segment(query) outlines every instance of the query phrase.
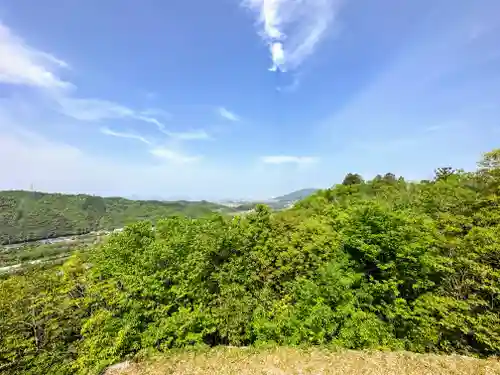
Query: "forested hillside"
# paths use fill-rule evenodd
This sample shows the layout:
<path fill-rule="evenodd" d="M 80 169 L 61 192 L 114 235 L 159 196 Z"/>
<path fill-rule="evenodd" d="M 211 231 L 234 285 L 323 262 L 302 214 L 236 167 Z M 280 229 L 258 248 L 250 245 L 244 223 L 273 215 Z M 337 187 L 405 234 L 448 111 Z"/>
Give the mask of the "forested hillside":
<path fill-rule="evenodd" d="M 184 215 L 190 217 L 199 217 L 209 214 L 216 210 L 229 209 L 209 202 L 191 202 L 181 201 L 177 202 L 143 201 L 128 200 L 123 198 L 105 198 L 97 196 L 53 194 L 23 191 L 2 191 L 0 195 L 0 244 L 11 243 L 86 233 L 100 229 L 110 229 L 119 228 L 139 220 L 150 220 L 155 222 L 160 218 L 175 215 Z"/>
<path fill-rule="evenodd" d="M 154 228 L 147 222 L 133 224 L 84 255 L 75 255 L 61 267 L 12 276 L 0 281 L 0 371 L 7 374 L 97 374 L 108 365 L 126 358 L 192 346 L 258 346 L 272 343 L 285 346 L 306 345 L 328 345 L 351 349 L 380 349 L 459 354 L 482 357 L 500 356 L 500 149 L 485 155 L 475 172 L 456 171 L 450 168 L 437 169 L 434 180 L 410 183 L 389 173 L 366 182 L 357 174 L 348 175 L 343 183 L 309 197 L 288 211 L 273 213 L 265 206 L 258 206 L 255 212 L 243 217 L 228 218 L 219 215 L 195 220 L 177 217 L 159 221 Z"/>
<path fill-rule="evenodd" d="M 279 201 L 294 201 L 304 199 L 312 195 L 319 190 L 317 189 L 307 188 L 309 189 L 303 189 L 281 196 L 274 198 L 274 200 Z"/>

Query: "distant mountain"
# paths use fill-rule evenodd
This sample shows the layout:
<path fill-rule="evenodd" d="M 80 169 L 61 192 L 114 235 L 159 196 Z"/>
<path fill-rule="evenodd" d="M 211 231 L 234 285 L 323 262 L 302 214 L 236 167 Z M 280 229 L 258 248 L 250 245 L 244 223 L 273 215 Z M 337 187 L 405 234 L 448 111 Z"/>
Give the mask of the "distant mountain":
<path fill-rule="evenodd" d="M 302 189 L 282 196 L 274 198 L 275 201 L 295 201 L 304 199 L 313 194 L 317 192 L 320 189 L 308 188 L 306 189 Z"/>
<path fill-rule="evenodd" d="M 195 218 L 208 215 L 214 212 L 228 213 L 234 210 L 221 205 L 204 201 L 193 202 L 181 201 L 168 202 L 156 200 L 144 201 L 119 198 L 81 195 L 54 194 L 26 191 L 0 191 L 0 244 L 4 244 L 82 234 L 101 229 L 110 230 L 141 220 L 148 220 L 154 222 L 165 217 L 179 215 Z"/>

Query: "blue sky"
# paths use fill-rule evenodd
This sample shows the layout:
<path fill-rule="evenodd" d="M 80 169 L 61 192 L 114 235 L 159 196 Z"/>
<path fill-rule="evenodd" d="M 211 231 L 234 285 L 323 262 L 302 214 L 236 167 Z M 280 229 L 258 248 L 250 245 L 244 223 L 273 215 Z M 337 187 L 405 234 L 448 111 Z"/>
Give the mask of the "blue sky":
<path fill-rule="evenodd" d="M 341 181 L 346 172 L 357 172 L 369 179 L 378 173 L 392 172 L 412 179 L 429 178 L 437 166 L 450 166 L 472 169 L 482 153 L 500 146 L 500 4 L 497 0 L 374 0 L 195 0 L 173 1 L 149 0 L 43 0 L 0 0 L 0 160 L 2 167 L 0 189 L 29 189 L 143 197 L 207 199 L 271 197 L 306 187 L 328 187 Z"/>

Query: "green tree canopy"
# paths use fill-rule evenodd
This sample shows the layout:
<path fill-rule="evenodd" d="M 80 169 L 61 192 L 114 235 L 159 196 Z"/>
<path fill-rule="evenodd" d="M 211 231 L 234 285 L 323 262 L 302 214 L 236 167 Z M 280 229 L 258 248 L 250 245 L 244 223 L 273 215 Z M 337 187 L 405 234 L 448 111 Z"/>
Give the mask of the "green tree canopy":
<path fill-rule="evenodd" d="M 217 214 L 197 219 L 178 216 L 164 218 L 153 224 L 148 221 L 135 222 L 85 254 L 76 254 L 61 267 L 26 271 L 0 279 L 0 370 L 7 374 L 98 374 L 111 363 L 153 351 L 162 352 L 175 348 L 224 345 L 241 346 L 270 344 L 289 345 L 330 345 L 352 349 L 385 349 L 457 354 L 486 357 L 500 355 L 500 163 L 499 150 L 485 155 L 477 171 L 445 170 L 438 173 L 444 177 L 424 182 L 408 182 L 391 175 L 365 182 L 357 175 L 346 175 L 346 183 L 318 192 L 286 211 L 275 213 L 264 205 L 257 205 L 253 213 L 229 218 Z"/>
<path fill-rule="evenodd" d="M 344 185 L 355 185 L 360 184 L 364 182 L 363 178 L 358 174 L 348 173 L 345 177 L 342 183 Z"/>

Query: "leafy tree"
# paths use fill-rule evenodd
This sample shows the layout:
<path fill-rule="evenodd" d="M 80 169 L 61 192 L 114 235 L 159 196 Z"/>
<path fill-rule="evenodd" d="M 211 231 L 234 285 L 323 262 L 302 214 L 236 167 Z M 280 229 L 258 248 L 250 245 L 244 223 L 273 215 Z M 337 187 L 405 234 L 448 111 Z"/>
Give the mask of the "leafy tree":
<path fill-rule="evenodd" d="M 395 175 L 392 173 L 386 173 L 383 178 L 383 180 L 385 183 L 392 184 L 396 183 L 397 180 Z"/>
<path fill-rule="evenodd" d="M 83 302 L 85 294 L 84 269 L 81 259 L 75 256 L 62 267 L 60 273 L 56 274 L 52 271 L 30 271 L 24 275 L 12 276 L 0 282 L 0 357 L 0 370 L 6 374 L 39 374 L 43 373 L 58 374 L 72 374 L 73 362 L 76 358 L 76 353 L 78 343 L 81 338 L 80 331 L 84 317 L 90 312 L 83 307 Z"/>
<path fill-rule="evenodd" d="M 358 174 L 356 174 L 348 173 L 345 177 L 342 183 L 344 185 L 355 185 L 360 184 L 364 182 L 363 178 Z"/>
<path fill-rule="evenodd" d="M 455 170 L 453 168 L 449 167 L 442 167 L 435 170 L 435 179 L 438 180 L 446 180 L 446 179 L 454 174 L 455 174 Z"/>

